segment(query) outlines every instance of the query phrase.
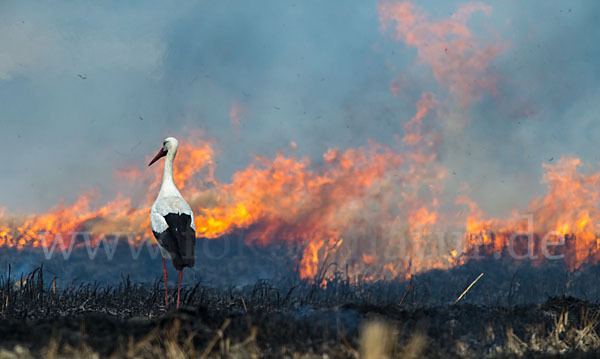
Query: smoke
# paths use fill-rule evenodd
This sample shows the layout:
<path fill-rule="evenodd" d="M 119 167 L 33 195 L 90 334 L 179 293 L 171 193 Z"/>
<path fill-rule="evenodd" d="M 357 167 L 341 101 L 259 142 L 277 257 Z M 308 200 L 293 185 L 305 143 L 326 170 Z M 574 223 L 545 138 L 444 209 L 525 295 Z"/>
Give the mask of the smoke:
<path fill-rule="evenodd" d="M 396 40 L 404 42 L 408 46 L 417 48 L 418 62 L 429 65 L 436 80 L 443 86 L 449 88 L 450 93 L 458 96 L 462 105 L 466 106 L 471 102 L 481 98 L 483 92 L 496 93 L 495 85 L 497 80 L 490 72 L 490 66 L 498 55 L 506 48 L 507 44 L 497 40 L 492 45 L 483 45 L 473 36 L 472 32 L 467 26 L 467 22 L 475 12 L 482 12 L 488 16 L 492 13 L 492 7 L 479 3 L 469 3 L 461 5 L 455 13 L 448 18 L 430 22 L 428 13 L 422 13 L 412 2 L 383 2 L 378 5 L 378 10 L 383 32 L 392 26 L 395 31 L 394 36 Z"/>
<path fill-rule="evenodd" d="M 296 227 L 301 223 L 330 246 L 338 245 L 340 234 L 359 248 L 375 234 L 385 243 L 440 221 L 440 212 L 454 212 L 457 198 L 481 216 L 505 216 L 511 209 L 528 207 L 528 202 L 544 191 L 542 162 L 551 164 L 569 153 L 587 163 L 598 159 L 594 149 L 600 134 L 596 125 L 599 71 L 594 60 L 600 52 L 599 7 L 593 0 L 576 4 L 503 2 L 465 3 L 351 1 L 342 6 L 334 2 L 268 0 L 242 4 L 238 2 L 84 2 L 54 5 L 10 1 L 0 4 L 0 151 L 5 154 L 0 175 L 4 218 L 56 208 L 49 219 L 68 229 L 73 225 L 99 226 L 97 216 L 115 215 L 107 225 L 114 230 L 139 230 L 147 217 L 147 203 L 156 193 L 158 182 L 144 165 L 167 135 L 207 140 L 177 158 L 183 187 L 204 189 L 189 198 L 205 215 L 207 232 L 224 234 L 230 225 L 252 226 L 248 238 L 257 240 L 282 230 L 292 238 L 308 235 Z M 288 184 L 271 190 L 279 196 L 266 197 L 274 172 Z M 213 207 L 234 215 L 231 223 L 216 222 Z M 61 202 L 70 210 L 81 207 L 79 218 L 61 218 Z M 30 220 L 26 228 L 41 230 L 45 221 Z M 309 187 L 324 178 L 334 184 Z M 296 189 L 306 203 L 287 193 Z M 126 217 L 131 228 L 119 228 Z M 290 207 L 299 211 L 280 216 Z M 371 261 L 367 250 L 361 261 Z M 310 246 L 303 260 L 310 259 Z M 388 228 L 378 224 L 393 222 Z"/>

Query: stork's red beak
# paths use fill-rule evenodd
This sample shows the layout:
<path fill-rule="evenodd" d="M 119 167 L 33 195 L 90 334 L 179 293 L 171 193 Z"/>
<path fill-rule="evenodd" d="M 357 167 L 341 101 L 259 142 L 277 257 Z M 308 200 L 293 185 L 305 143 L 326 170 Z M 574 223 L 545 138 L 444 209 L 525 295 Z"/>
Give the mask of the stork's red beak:
<path fill-rule="evenodd" d="M 161 148 L 159 152 L 157 154 L 151 161 L 148 165 L 149 166 L 156 162 L 156 161 L 162 157 L 164 157 L 167 153 L 168 152 L 163 149 L 165 148 Z"/>

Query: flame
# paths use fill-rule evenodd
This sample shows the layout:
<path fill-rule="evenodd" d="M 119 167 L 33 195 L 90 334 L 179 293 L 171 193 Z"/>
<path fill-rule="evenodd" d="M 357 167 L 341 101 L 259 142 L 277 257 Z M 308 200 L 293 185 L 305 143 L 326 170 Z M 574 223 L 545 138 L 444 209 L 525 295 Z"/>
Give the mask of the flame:
<path fill-rule="evenodd" d="M 462 5 L 450 18 L 431 21 L 428 14 L 421 11 L 411 2 L 381 2 L 377 7 L 381 24 L 381 28 L 384 32 L 393 26 L 395 39 L 417 49 L 419 61 L 430 66 L 437 81 L 441 84 L 449 88 L 450 92 L 458 95 L 463 105 L 467 105 L 480 97 L 482 89 L 492 94 L 496 93 L 495 85 L 498 81 L 497 77 L 490 72 L 489 68 L 495 58 L 508 47 L 508 43 L 499 41 L 498 43 L 490 45 L 483 44 L 480 39 L 475 38 L 466 24 L 472 14 L 479 11 L 488 16 L 492 10 L 490 6 L 480 3 L 469 3 Z M 398 94 L 397 86 L 393 93 Z"/>
<path fill-rule="evenodd" d="M 538 255 L 544 233 L 555 233 L 546 240 L 554 244 L 558 235 L 567 237 L 565 263 L 573 270 L 587 263 L 596 264 L 600 259 L 596 224 L 600 219 L 600 172 L 582 171 L 583 163 L 574 156 L 564 156 L 552 164 L 543 164 L 545 172 L 541 182 L 548 188 L 545 194 L 531 201 L 528 207 L 505 218 L 487 218 L 477 204 L 466 196 L 458 196 L 451 211 L 441 211 L 440 196 L 446 171 L 436 160 L 434 134 L 423 132 L 420 122 L 432 113 L 436 103 L 430 94 L 424 94 L 418 102 L 416 115 L 405 125 L 405 136 L 396 144 L 397 150 L 372 141 L 367 146 L 342 150 L 333 148 L 324 153 L 320 164 L 314 164 L 308 159 L 278 154 L 273 158 L 256 156 L 252 164 L 234 174 L 230 183 L 219 182 L 214 177 L 214 152 L 212 142 L 197 138 L 182 140 L 175 167 L 175 180 L 194 210 L 198 237 L 215 238 L 245 227 L 245 242 L 254 245 L 265 245 L 275 241 L 302 248 L 299 269 L 301 278 L 313 278 L 328 272 L 330 264 L 342 265 L 352 274 L 361 274 L 366 278 L 408 278 L 415 273 L 436 268 L 447 269 L 462 263 L 462 256 L 479 246 L 482 254 L 500 253 L 508 249 L 510 236 L 518 231 L 535 233 L 534 246 Z M 0 210 L 0 247 L 37 247 L 41 245 L 40 232 L 46 232 L 50 239 L 59 234 L 69 243 L 69 233 L 85 231 L 100 234 L 131 231 L 137 241 L 150 236 L 148 214 L 162 175 L 161 168 L 152 169 L 131 178 L 140 183 L 147 183 L 151 193 L 139 205 L 122 195 L 103 205 L 93 207 L 99 196 L 93 192 L 82 195 L 71 205 L 60 204 L 43 214 L 17 217 Z M 462 221 L 466 235 L 458 239 L 459 246 L 445 245 L 452 238 L 440 237 L 437 231 Z M 523 214 L 528 214 L 533 221 L 523 220 Z M 465 208 L 464 215 L 455 215 Z"/>
<path fill-rule="evenodd" d="M 403 124 L 404 133 L 390 146 L 373 141 L 356 148 L 329 148 L 315 163 L 307 157 L 279 153 L 272 158 L 256 156 L 249 166 L 234 173 L 229 182 L 221 182 L 215 178 L 214 142 L 195 132 L 180 140 L 174 175 L 175 182 L 194 210 L 197 236 L 216 240 L 224 235 L 244 228 L 244 240 L 250 245 L 265 245 L 275 242 L 302 248 L 298 264 L 301 278 L 325 278 L 338 267 L 367 279 L 407 279 L 416 273 L 433 269 L 447 269 L 461 264 L 473 253 L 488 255 L 510 251 L 515 245 L 520 253 L 533 247 L 533 256 L 539 257 L 548 243 L 555 244 L 552 254 L 565 251 L 564 262 L 572 269 L 600 261 L 599 239 L 595 225 L 600 219 L 600 172 L 582 171 L 583 163 L 574 156 L 562 157 L 552 165 L 543 163 L 545 194 L 532 200 L 527 208 L 513 211 L 507 218 L 489 218 L 472 199 L 465 195 L 449 196 L 445 192 L 446 168 L 439 162 L 437 147 L 441 135 L 435 131 L 430 120 L 441 113 L 439 102 L 431 92 L 424 92 L 417 102 L 415 115 Z M 479 10 L 489 15 L 491 7 L 478 3 L 464 5 L 448 19 L 433 21 L 410 2 L 393 3 L 385 2 L 377 6 L 383 30 L 394 25 L 395 38 L 417 49 L 419 60 L 432 67 L 435 78 L 467 104 L 478 98 L 483 90 L 493 93 L 496 79 L 488 70 L 495 57 L 506 47 L 506 43 L 483 45 L 465 24 L 472 14 Z M 46 232 L 50 241 L 58 235 L 70 241 L 69 233 L 86 231 L 101 235 L 119 232 L 135 233 L 135 241 L 150 237 L 149 210 L 161 184 L 162 172 L 160 166 L 145 168 L 145 161 L 139 165 L 120 169 L 114 175 L 147 192 L 139 198 L 120 194 L 104 205 L 97 205 L 99 196 L 93 192 L 83 194 L 72 205 L 61 203 L 46 213 L 22 216 L 12 215 L 0 208 L 0 247 L 30 248 L 42 245 L 39 232 Z M 235 102 L 229 112 L 233 127 L 240 126 L 243 108 Z M 393 83 L 391 91 L 396 97 L 401 94 L 399 83 Z M 523 245 L 523 236 L 530 236 L 531 245 Z M 451 229 L 461 230 L 465 234 L 451 235 Z M 296 153 L 297 145 L 291 141 L 292 153 Z M 519 233 L 516 244 L 510 241 Z"/>
<path fill-rule="evenodd" d="M 19 249 L 27 247 L 40 247 L 42 236 L 49 246 L 58 234 L 68 247 L 73 237 L 71 233 L 89 232 L 98 234 L 93 239 L 93 245 L 105 234 L 122 233 L 126 232 L 134 234 L 133 239 L 137 242 L 142 243 L 142 239 L 153 237 L 148 224 L 148 218 L 151 204 L 157 194 L 149 193 L 146 197 L 145 202 L 141 204 L 134 204 L 132 200 L 120 194 L 113 200 L 97 208 L 93 209 L 92 203 L 100 196 L 92 191 L 82 195 L 71 205 L 60 204 L 50 209 L 47 213 L 24 216 L 0 216 L 0 246 L 15 247 Z M 194 174 L 201 173 L 204 183 L 212 181 L 213 176 L 212 161 L 213 152 L 209 141 L 200 141 L 195 144 L 182 144 L 178 156 L 181 160 L 177 165 L 174 179 L 179 187 L 188 186 L 194 188 L 197 184 Z M 158 168 L 153 168 L 144 174 L 134 166 L 116 171 L 115 175 L 128 181 L 133 182 L 147 183 L 150 188 L 157 193 L 162 177 L 162 171 Z"/>
<path fill-rule="evenodd" d="M 433 95 L 426 93 L 417 104 L 418 114 L 406 125 L 406 137 L 397 143 L 397 149 L 371 141 L 367 146 L 342 150 L 334 147 L 323 153 L 321 164 L 314 164 L 306 157 L 287 156 L 281 153 L 272 158 L 256 156 L 252 164 L 234 174 L 229 184 L 214 179 L 214 153 L 212 142 L 197 138 L 197 134 L 181 141 L 175 165 L 175 181 L 194 210 L 198 237 L 216 238 L 240 228 L 245 228 L 245 239 L 248 244 L 264 245 L 275 241 L 303 247 L 300 265 L 300 277 L 311 278 L 318 274 L 329 261 L 347 263 L 351 271 L 358 272 L 366 265 L 378 267 L 370 277 L 384 272 L 399 275 L 426 269 L 434 260 L 418 261 L 419 252 L 410 261 L 402 248 L 407 244 L 413 252 L 426 251 L 425 239 L 421 244 L 410 243 L 406 235 L 412 231 L 430 232 L 438 218 L 438 196 L 445 170 L 434 162 L 435 136 L 421 132 L 421 122 L 435 105 Z M 20 221 L 2 217 L 0 224 L 0 246 L 39 247 L 39 231 L 54 235 L 83 231 L 96 233 L 133 232 L 140 234 L 135 238 L 150 237 L 148 219 L 149 208 L 158 190 L 162 174 L 161 168 L 151 168 L 144 171 L 131 169 L 118 171 L 118 175 L 139 184 L 147 184 L 148 194 L 139 204 L 122 195 L 95 210 L 91 204 L 96 197 L 90 194 L 83 195 L 72 205 L 60 205 L 43 214 L 27 216 Z M 379 263 L 380 251 L 397 244 L 386 263 Z"/>
<path fill-rule="evenodd" d="M 565 261 L 571 270 L 575 270 L 586 264 L 596 264 L 600 259 L 600 248 L 598 244 L 598 231 L 595 224 L 600 222 L 600 172 L 592 172 L 582 173 L 578 170 L 583 166 L 581 160 L 573 156 L 563 156 L 554 165 L 548 164 L 542 164 L 545 171 L 541 182 L 546 185 L 546 194 L 531 201 L 527 209 L 521 212 L 530 217 L 530 224 L 524 225 L 522 215 L 515 211 L 511 217 L 503 220 L 496 219 L 486 220 L 482 219 L 482 212 L 478 209 L 476 204 L 465 199 L 460 200 L 469 205 L 471 213 L 467 221 L 467 229 L 469 233 L 479 233 L 481 242 L 470 244 L 471 246 L 481 244 L 492 244 L 494 252 L 499 252 L 507 248 L 511 244 L 507 241 L 512 233 L 528 231 L 536 235 L 532 240 L 534 249 L 544 246 L 543 237 L 551 238 L 562 237 L 569 239 Z M 494 242 L 488 233 L 496 233 Z M 547 243 L 556 243 L 551 240 Z"/>

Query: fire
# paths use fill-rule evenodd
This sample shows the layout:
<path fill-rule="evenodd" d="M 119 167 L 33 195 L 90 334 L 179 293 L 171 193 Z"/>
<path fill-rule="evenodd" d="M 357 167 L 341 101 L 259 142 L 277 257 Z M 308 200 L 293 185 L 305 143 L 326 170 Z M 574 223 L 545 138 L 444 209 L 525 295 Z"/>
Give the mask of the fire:
<path fill-rule="evenodd" d="M 507 218 L 487 218 L 475 202 L 465 196 L 456 197 L 453 211 L 441 210 L 440 196 L 446 171 L 435 159 L 435 136 L 422 132 L 419 122 L 428 116 L 436 105 L 428 93 L 417 103 L 417 113 L 405 126 L 406 133 L 395 149 L 371 141 L 368 146 L 343 150 L 332 148 L 322 155 L 322 164 L 314 165 L 309 159 L 279 154 L 272 158 L 258 157 L 246 168 L 235 173 L 228 184 L 214 179 L 214 151 L 211 142 L 200 139 L 184 139 L 176 164 L 176 181 L 194 209 L 198 237 L 215 238 L 245 227 L 245 241 L 251 245 L 265 245 L 275 241 L 303 248 L 299 265 L 301 278 L 312 278 L 328 271 L 328 264 L 342 265 L 352 274 L 364 273 L 365 278 L 409 278 L 412 274 L 436 268 L 446 269 L 463 263 L 463 255 L 478 247 L 481 254 L 502 253 L 511 245 L 509 239 L 515 232 L 532 233 L 535 254 L 539 256 L 543 238 L 547 233 L 546 243 L 557 244 L 561 235 L 567 237 L 565 263 L 572 269 L 600 260 L 596 224 L 600 219 L 600 172 L 581 172 L 582 162 L 573 156 L 562 157 L 553 164 L 545 164 L 542 182 L 547 188 L 546 194 L 531 201 L 527 209 L 515 212 Z M 41 247 L 40 231 L 50 240 L 60 233 L 68 243 L 71 232 L 92 232 L 100 235 L 127 231 L 136 233 L 136 240 L 151 236 L 148 223 L 149 206 L 160 182 L 161 169 L 139 170 L 126 172 L 135 174 L 135 181 L 148 184 L 151 194 L 139 205 L 122 195 L 94 209 L 95 193 L 84 194 L 72 205 L 61 204 L 44 214 L 32 215 L 21 220 L 0 211 L 0 247 Z M 461 221 L 465 235 L 455 239 L 440 236 L 438 231 Z M 456 216 L 465 207 L 464 216 Z"/>
<path fill-rule="evenodd" d="M 462 5 L 449 19 L 430 20 L 429 15 L 410 2 L 383 2 L 378 5 L 378 12 L 382 31 L 386 31 L 393 27 L 393 38 L 417 49 L 419 62 L 429 65 L 432 69 L 434 76 L 439 83 L 449 88 L 450 92 L 458 95 L 463 105 L 467 105 L 481 97 L 481 90 L 494 94 L 497 77 L 489 69 L 494 59 L 508 47 L 508 43 L 500 41 L 494 44 L 486 44 L 480 39 L 476 38 L 467 26 L 467 22 L 474 12 L 482 12 L 488 17 L 493 9 L 489 6 L 481 3 L 469 3 Z M 394 87 L 394 93 L 398 94 L 398 88 Z"/>
<path fill-rule="evenodd" d="M 229 184 L 214 179 L 214 152 L 211 142 L 196 138 L 182 140 L 175 167 L 175 181 L 194 210 L 198 237 L 217 238 L 239 228 L 245 228 L 245 239 L 248 244 L 263 245 L 276 241 L 303 248 L 299 274 L 304 278 L 312 278 L 332 261 L 347 263 L 351 271 L 358 272 L 365 266 L 377 267 L 372 278 L 384 272 L 395 276 L 426 269 L 434 260 L 417 260 L 428 247 L 424 239 L 422 244 L 409 243 L 406 237 L 411 231 L 430 232 L 438 220 L 438 189 L 444 176 L 444 169 L 434 163 L 435 157 L 432 147 L 436 137 L 422 133 L 420 123 L 435 105 L 432 94 L 424 94 L 417 106 L 419 111 L 406 128 L 406 137 L 393 148 L 371 141 L 367 146 L 342 150 L 333 147 L 323 154 L 321 164 L 314 165 L 309 158 L 279 154 L 272 158 L 256 156 L 253 164 L 234 174 Z M 147 170 L 135 169 L 120 170 L 117 176 L 147 185 L 149 194 L 138 204 L 121 195 L 111 202 L 93 210 L 94 195 L 83 195 L 72 205 L 59 205 L 45 214 L 28 216 L 22 223 L 2 217 L 0 246 L 39 247 L 39 232 L 47 232 L 51 237 L 60 234 L 68 238 L 68 233 L 83 231 L 95 233 L 132 232 L 140 234 L 135 238 L 150 237 L 148 221 L 149 206 L 158 190 L 162 173 L 158 167 Z M 384 263 L 379 262 L 383 250 L 396 246 Z M 416 251 L 412 259 L 407 259 L 411 254 L 403 250 Z"/>
<path fill-rule="evenodd" d="M 42 237 L 49 246 L 58 234 L 67 246 L 73 238 L 72 233 L 88 232 L 97 235 L 91 239 L 96 242 L 106 234 L 131 232 L 135 241 L 141 243 L 142 239 L 153 237 L 147 222 L 152 201 L 158 191 L 162 173 L 158 167 L 146 172 L 146 179 L 140 169 L 132 167 L 116 171 L 116 176 L 132 182 L 148 183 L 153 193 L 149 193 L 142 204 L 133 204 L 132 200 L 120 194 L 113 200 L 94 209 L 92 203 L 99 196 L 92 192 L 81 195 L 76 202 L 70 205 L 60 204 L 43 214 L 30 215 L 20 221 L 17 216 L 0 216 L 0 246 L 15 247 L 21 249 L 27 247 L 40 247 Z M 201 172 L 205 181 L 212 181 L 212 149 L 210 142 L 202 141 L 194 145 L 182 144 L 179 156 L 183 158 L 181 165 L 177 169 L 175 180 L 179 186 L 187 186 L 194 188 L 196 184 L 192 175 Z"/>
<path fill-rule="evenodd" d="M 564 251 L 564 262 L 572 269 L 600 261 L 599 238 L 596 223 L 600 223 L 600 172 L 582 171 L 583 163 L 575 156 L 564 156 L 553 164 L 543 164 L 546 193 L 530 202 L 528 208 L 514 211 L 505 218 L 490 218 L 467 196 L 447 193 L 445 186 L 448 171 L 439 160 L 437 147 L 441 140 L 432 123 L 434 116 L 441 117 L 443 102 L 432 93 L 424 91 L 416 104 L 415 116 L 403 119 L 403 133 L 394 144 L 385 145 L 372 141 L 357 148 L 330 148 L 316 161 L 296 155 L 296 142 L 290 142 L 293 155 L 279 153 L 272 158 L 256 156 L 249 166 L 234 173 L 229 182 L 218 181 L 214 176 L 216 151 L 213 142 L 194 132 L 182 139 L 175 166 L 174 180 L 194 211 L 197 236 L 216 240 L 241 228 L 248 245 L 267 245 L 274 242 L 300 248 L 299 275 L 303 278 L 324 278 L 336 270 L 344 270 L 367 279 L 406 279 L 422 271 L 451 268 L 465 262 L 471 254 L 491 255 L 513 250 L 519 255 L 532 247 L 532 257 L 541 258 L 544 250 L 553 255 Z M 464 106 L 476 100 L 484 90 L 493 93 L 497 78 L 488 71 L 494 59 L 507 45 L 504 41 L 489 46 L 476 38 L 465 23 L 474 12 L 491 13 L 491 7 L 477 3 L 466 4 L 448 19 L 430 21 L 428 15 L 409 2 L 392 3 L 384 2 L 377 7 L 383 30 L 393 27 L 395 38 L 417 49 L 419 61 L 431 66 L 435 79 L 459 97 Z M 51 242 L 58 234 L 69 242 L 71 232 L 89 232 L 100 235 L 130 231 L 138 242 L 150 237 L 149 212 L 161 182 L 161 166 L 146 168 L 144 163 L 118 170 L 115 175 L 145 192 L 140 198 L 120 194 L 104 205 L 98 205 L 98 196 L 92 192 L 82 195 L 71 205 L 60 204 L 47 212 L 18 218 L 0 209 L 0 247 L 33 248 L 42 246 L 40 232 Z M 231 124 L 236 128 L 242 123 L 243 107 L 235 102 L 230 109 Z M 398 97 L 401 93 L 398 82 L 393 84 L 391 92 Z"/>
<path fill-rule="evenodd" d="M 480 233 L 480 238 L 484 244 L 491 244 L 491 238 L 489 233 L 496 233 L 493 248 L 495 252 L 501 251 L 509 246 L 508 240 L 511 234 L 517 232 L 530 232 L 535 235 L 533 239 L 533 247 L 538 248 L 545 245 L 542 242 L 545 235 L 549 243 L 557 243 L 556 238 L 570 238 L 564 260 L 573 271 L 585 264 L 596 264 L 600 259 L 599 237 L 596 223 L 600 223 L 600 211 L 598 207 L 600 203 L 600 172 L 594 172 L 580 173 L 579 168 L 583 166 L 581 160 L 572 156 L 563 156 L 554 165 L 543 164 L 545 172 L 541 182 L 546 185 L 547 190 L 546 194 L 531 201 L 528 208 L 521 212 L 530 218 L 529 224 L 524 225 L 523 216 L 516 211 L 512 217 L 504 220 L 483 220 L 481 212 L 473 202 L 468 203 L 472 214 L 468 217 L 467 228 L 469 233 Z M 465 199 L 461 200 L 466 203 Z"/>

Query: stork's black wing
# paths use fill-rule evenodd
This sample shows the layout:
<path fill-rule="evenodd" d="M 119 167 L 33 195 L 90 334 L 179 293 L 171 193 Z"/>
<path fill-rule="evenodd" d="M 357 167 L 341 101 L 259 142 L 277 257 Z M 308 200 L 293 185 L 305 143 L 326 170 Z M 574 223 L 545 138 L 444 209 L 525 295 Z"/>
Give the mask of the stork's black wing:
<path fill-rule="evenodd" d="M 181 214 L 170 213 L 162 217 L 164 217 L 168 225 L 168 229 L 161 233 L 153 232 L 155 237 L 161 246 L 167 250 L 171 255 L 173 264 L 176 270 L 180 270 L 186 267 L 194 267 L 194 261 L 195 231 L 191 226 L 191 215 L 180 213 Z"/>

